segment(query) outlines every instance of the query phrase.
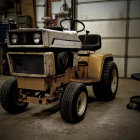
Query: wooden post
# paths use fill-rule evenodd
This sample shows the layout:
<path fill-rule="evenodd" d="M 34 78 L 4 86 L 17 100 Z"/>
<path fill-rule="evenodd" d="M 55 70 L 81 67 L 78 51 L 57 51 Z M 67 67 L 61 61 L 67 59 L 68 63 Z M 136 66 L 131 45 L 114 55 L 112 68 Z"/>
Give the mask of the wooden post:
<path fill-rule="evenodd" d="M 52 16 L 52 0 L 46 0 L 47 4 L 47 16 L 50 17 Z"/>

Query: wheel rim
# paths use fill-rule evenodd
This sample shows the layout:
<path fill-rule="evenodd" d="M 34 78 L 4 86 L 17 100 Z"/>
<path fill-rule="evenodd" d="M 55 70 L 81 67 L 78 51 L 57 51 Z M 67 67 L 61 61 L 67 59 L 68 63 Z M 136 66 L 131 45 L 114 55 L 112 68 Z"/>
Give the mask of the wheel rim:
<path fill-rule="evenodd" d="M 78 98 L 77 103 L 77 114 L 80 116 L 82 116 L 85 111 L 86 107 L 87 101 L 86 93 L 85 92 L 81 92 L 81 93 Z"/>
<path fill-rule="evenodd" d="M 111 87 L 112 93 L 115 93 L 117 86 L 117 80 L 118 82 L 117 78 L 118 80 L 117 75 L 117 71 L 114 69 L 113 68 L 112 74 L 112 78 Z"/>

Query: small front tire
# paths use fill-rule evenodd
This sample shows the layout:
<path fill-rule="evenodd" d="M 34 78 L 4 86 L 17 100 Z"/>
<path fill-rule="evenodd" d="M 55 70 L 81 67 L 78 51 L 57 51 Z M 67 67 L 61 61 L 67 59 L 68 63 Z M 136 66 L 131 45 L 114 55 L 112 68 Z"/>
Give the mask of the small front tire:
<path fill-rule="evenodd" d="M 11 77 L 13 78 L 8 79 L 3 85 L 1 88 L 0 101 L 3 108 L 9 113 L 18 113 L 23 112 L 26 108 L 28 104 L 28 103 L 19 102 L 18 100 L 19 96 L 17 85 L 17 79 L 15 77 Z"/>
<path fill-rule="evenodd" d="M 80 83 L 72 82 L 68 84 L 65 91 L 62 96 L 61 100 L 60 109 L 60 113 L 63 119 L 67 122 L 73 123 L 77 123 L 84 119 L 85 114 L 87 107 L 87 90 L 84 84 Z"/>

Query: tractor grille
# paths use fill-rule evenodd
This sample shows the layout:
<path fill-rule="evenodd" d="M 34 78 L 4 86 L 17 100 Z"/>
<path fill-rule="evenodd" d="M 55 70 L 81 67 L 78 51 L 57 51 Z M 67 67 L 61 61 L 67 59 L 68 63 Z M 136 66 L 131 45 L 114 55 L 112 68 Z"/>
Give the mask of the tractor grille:
<path fill-rule="evenodd" d="M 16 73 L 32 74 L 44 74 L 44 57 L 43 55 L 39 55 L 31 54 L 30 55 L 24 54 L 9 54 L 10 61 L 12 62 L 11 65 L 12 63 L 13 72 Z"/>

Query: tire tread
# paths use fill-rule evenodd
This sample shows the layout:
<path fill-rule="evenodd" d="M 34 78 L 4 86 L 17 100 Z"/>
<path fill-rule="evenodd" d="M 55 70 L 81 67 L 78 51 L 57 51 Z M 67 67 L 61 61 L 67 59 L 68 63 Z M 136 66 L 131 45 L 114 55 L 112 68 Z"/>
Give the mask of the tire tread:
<path fill-rule="evenodd" d="M 101 78 L 101 81 L 97 83 L 96 82 L 93 86 L 93 90 L 95 95 L 98 100 L 105 101 L 109 101 L 114 99 L 115 97 L 115 93 L 116 95 L 117 90 L 116 90 L 114 95 L 112 94 L 110 84 L 110 79 L 109 79 L 111 75 L 110 74 L 111 69 L 114 68 L 117 70 L 117 77 L 118 75 L 118 71 L 117 67 L 115 63 L 111 61 L 109 61 L 105 63 L 104 66 Z M 118 82 L 117 84 L 117 89 L 118 87 Z"/>
<path fill-rule="evenodd" d="M 13 100 L 13 94 L 14 94 L 13 92 L 14 88 L 17 88 L 17 79 L 14 77 L 13 77 L 9 79 L 2 85 L 1 89 L 0 100 L 0 101 L 3 108 L 9 113 L 16 113 L 23 112 L 27 106 L 29 104 L 27 103 L 26 103 L 22 106 L 20 106 L 16 105 L 14 101 Z"/>
<path fill-rule="evenodd" d="M 60 108 L 60 113 L 63 119 L 67 122 L 76 123 L 74 122 L 82 121 L 80 120 L 76 120 L 73 115 L 73 106 L 72 106 L 75 94 L 79 88 L 83 87 L 83 86 L 85 87 L 83 84 L 75 82 L 72 82 L 68 84 L 65 91 L 62 96 Z M 83 89 L 86 90 L 86 88 Z"/>

